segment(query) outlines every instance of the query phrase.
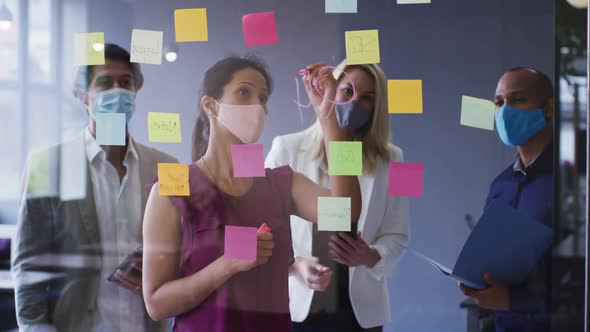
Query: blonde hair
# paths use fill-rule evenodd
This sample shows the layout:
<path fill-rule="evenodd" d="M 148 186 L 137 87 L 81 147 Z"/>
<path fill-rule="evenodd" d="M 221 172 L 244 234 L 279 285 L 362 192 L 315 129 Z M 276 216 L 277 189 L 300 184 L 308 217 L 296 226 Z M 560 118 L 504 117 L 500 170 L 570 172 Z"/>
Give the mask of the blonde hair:
<path fill-rule="evenodd" d="M 370 64 L 347 66 L 345 59 L 333 70 L 333 75 L 337 81 L 342 77 L 342 73 L 349 67 L 356 67 L 360 68 L 372 76 L 375 82 L 375 104 L 371 124 L 359 130 L 354 138 L 355 141 L 362 141 L 363 169 L 363 174 L 373 175 L 379 162 L 387 163 L 392 159 L 393 147 L 392 143 L 390 143 L 391 137 L 389 122 L 387 91 L 387 81 L 384 73 L 380 67 L 376 64 Z M 311 136 L 312 144 L 311 148 L 314 149 L 314 158 L 323 162 L 326 154 L 321 124 L 317 121 L 304 131 Z"/>

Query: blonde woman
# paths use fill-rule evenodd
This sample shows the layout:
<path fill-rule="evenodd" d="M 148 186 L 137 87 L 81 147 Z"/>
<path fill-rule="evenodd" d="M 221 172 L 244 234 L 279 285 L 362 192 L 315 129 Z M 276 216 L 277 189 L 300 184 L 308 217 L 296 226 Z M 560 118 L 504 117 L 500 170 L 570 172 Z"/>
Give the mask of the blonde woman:
<path fill-rule="evenodd" d="M 295 331 L 382 331 L 382 326 L 391 320 L 387 279 L 404 250 L 396 243 L 406 243 L 408 239 L 408 208 L 406 199 L 388 196 L 388 162 L 404 160 L 402 150 L 390 143 L 390 131 L 387 107 L 387 82 L 384 74 L 378 65 L 361 65 L 347 66 L 343 61 L 332 73 L 337 80 L 333 82 L 337 89 L 335 110 L 339 126 L 357 141 L 363 142 L 363 175 L 359 176 L 363 205 L 357 231 L 351 233 L 318 232 L 317 226 L 298 217 L 291 216 L 292 237 L 295 260 L 290 269 L 289 280 L 290 309 Z M 328 166 L 321 125 L 317 122 L 304 131 L 275 138 L 266 160 L 266 167 L 290 165 L 293 170 L 301 173 L 322 186 L 329 187 Z"/>

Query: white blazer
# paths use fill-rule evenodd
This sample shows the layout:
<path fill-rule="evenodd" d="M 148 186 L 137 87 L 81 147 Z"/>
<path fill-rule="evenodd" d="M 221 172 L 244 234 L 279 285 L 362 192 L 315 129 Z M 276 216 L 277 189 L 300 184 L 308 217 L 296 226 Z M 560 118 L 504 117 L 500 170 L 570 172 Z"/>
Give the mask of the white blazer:
<path fill-rule="evenodd" d="M 389 297 L 387 282 L 387 277 L 391 276 L 395 265 L 404 251 L 397 243 L 406 243 L 408 239 L 408 202 L 406 198 L 392 197 L 388 196 L 388 164 L 382 163 L 377 166 L 374 176 L 360 176 L 359 181 L 361 185 L 362 209 L 357 229 L 362 232 L 363 239 L 380 253 L 381 259 L 373 268 L 359 267 L 349 268 L 349 291 L 351 303 L 358 322 L 364 328 L 381 326 L 391 321 Z M 275 137 L 271 149 L 266 159 L 265 165 L 272 168 L 289 164 L 294 171 L 301 173 L 318 184 L 321 171 L 322 163 L 313 157 L 311 136 L 307 130 L 293 134 Z M 312 289 L 308 288 L 299 274 L 293 272 L 289 277 L 290 312 L 293 322 L 302 322 L 308 316 L 314 293 Z M 291 215 L 291 226 L 294 255 L 312 259 L 312 223 Z M 395 146 L 392 161 L 403 161 L 403 151 Z"/>

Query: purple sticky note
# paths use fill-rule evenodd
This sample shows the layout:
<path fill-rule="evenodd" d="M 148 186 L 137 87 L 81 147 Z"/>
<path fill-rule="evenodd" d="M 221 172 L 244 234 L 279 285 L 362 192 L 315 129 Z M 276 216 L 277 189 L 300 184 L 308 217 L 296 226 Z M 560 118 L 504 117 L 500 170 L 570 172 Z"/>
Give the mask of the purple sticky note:
<path fill-rule="evenodd" d="M 263 146 L 262 144 L 236 144 L 231 146 L 232 161 L 233 167 L 234 177 L 264 177 L 265 175 L 264 163 Z"/>
<path fill-rule="evenodd" d="M 242 19 L 243 34 L 246 47 L 251 47 L 270 44 L 279 43 L 276 21 L 274 12 L 261 12 L 259 13 L 255 13 L 244 15 Z"/>
<path fill-rule="evenodd" d="M 228 258 L 252 261 L 256 261 L 257 251 L 257 228 L 253 227 L 229 226 L 225 226 L 225 235 L 224 256 Z"/>
<path fill-rule="evenodd" d="M 423 163 L 390 162 L 389 175 L 389 196 L 416 197 L 423 197 L 423 187 L 424 167 Z"/>

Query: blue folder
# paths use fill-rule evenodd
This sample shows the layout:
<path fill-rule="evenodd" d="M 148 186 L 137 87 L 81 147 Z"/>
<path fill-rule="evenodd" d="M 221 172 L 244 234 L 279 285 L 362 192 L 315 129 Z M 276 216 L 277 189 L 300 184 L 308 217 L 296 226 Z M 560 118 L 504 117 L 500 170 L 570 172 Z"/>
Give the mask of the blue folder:
<path fill-rule="evenodd" d="M 430 258 L 410 248 L 406 247 L 410 252 L 439 269 L 443 274 L 472 288 L 481 289 L 489 287 L 483 278 L 484 273 L 488 272 L 509 285 L 517 285 L 522 283 L 549 247 L 552 240 L 552 232 L 549 227 L 531 218 L 524 215 L 502 202 L 493 201 L 485 211 L 468 238 L 452 270 Z"/>

